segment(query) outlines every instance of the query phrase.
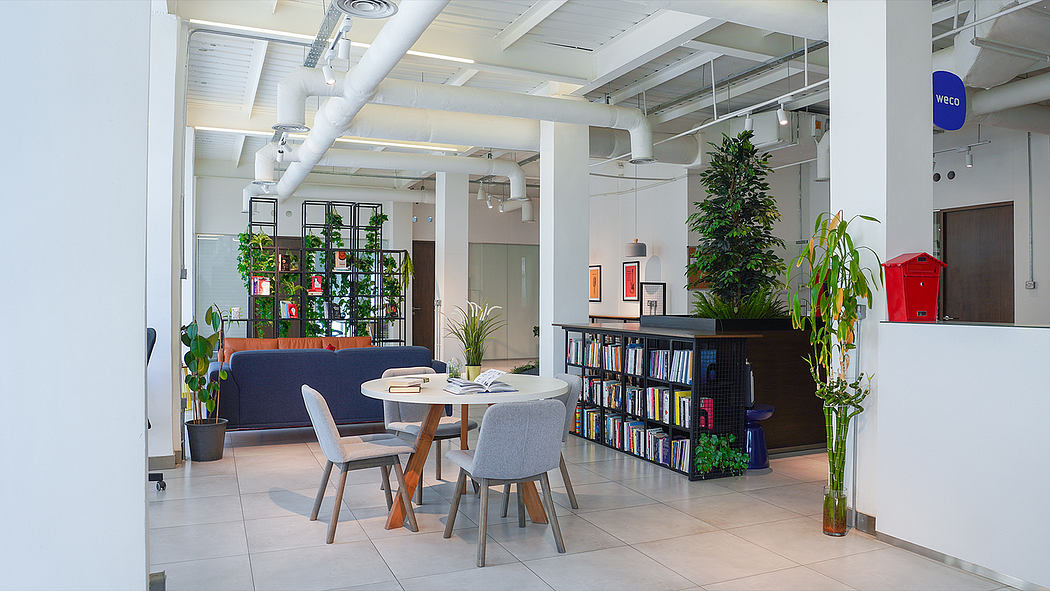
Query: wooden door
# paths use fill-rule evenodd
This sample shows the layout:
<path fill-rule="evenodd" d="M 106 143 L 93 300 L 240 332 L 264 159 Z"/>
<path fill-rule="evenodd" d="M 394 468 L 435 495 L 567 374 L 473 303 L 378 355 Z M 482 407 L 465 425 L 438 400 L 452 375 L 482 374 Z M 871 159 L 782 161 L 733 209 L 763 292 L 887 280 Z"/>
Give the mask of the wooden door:
<path fill-rule="evenodd" d="M 433 355 L 435 343 L 434 329 L 435 325 L 434 309 L 435 291 L 435 241 L 413 241 L 412 246 L 413 272 L 412 289 L 413 306 L 412 311 L 412 344 L 428 348 Z"/>
<path fill-rule="evenodd" d="M 1013 203 L 963 208 L 942 211 L 942 254 L 947 267 L 943 270 L 941 317 L 946 320 L 1013 323 L 1014 319 L 1014 270 Z"/>

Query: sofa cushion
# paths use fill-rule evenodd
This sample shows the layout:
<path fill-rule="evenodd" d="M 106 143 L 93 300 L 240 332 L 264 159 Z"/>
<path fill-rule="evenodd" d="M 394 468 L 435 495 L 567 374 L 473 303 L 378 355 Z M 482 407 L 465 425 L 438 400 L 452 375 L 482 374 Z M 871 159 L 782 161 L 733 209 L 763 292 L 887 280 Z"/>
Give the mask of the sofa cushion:
<path fill-rule="evenodd" d="M 229 362 L 233 354 L 239 351 L 278 349 L 278 339 L 252 338 L 237 338 L 229 337 L 225 339 L 224 346 L 222 350 L 222 357 L 221 361 Z"/>
<path fill-rule="evenodd" d="M 323 348 L 321 337 L 309 337 L 287 338 L 277 338 L 278 344 L 277 349 L 319 349 Z"/>
<path fill-rule="evenodd" d="M 371 338 L 367 336 L 359 337 L 321 337 L 322 347 L 329 348 L 329 345 L 333 346 L 335 350 L 364 347 L 371 347 Z"/>
<path fill-rule="evenodd" d="M 237 411 L 241 426 L 305 426 L 311 423 L 302 399 L 301 386 L 307 384 L 322 394 L 330 402 L 340 394 L 339 376 L 336 370 L 335 353 L 321 349 L 242 351 L 232 356 L 230 365 L 240 392 Z M 333 407 L 333 415 L 340 418 Z"/>

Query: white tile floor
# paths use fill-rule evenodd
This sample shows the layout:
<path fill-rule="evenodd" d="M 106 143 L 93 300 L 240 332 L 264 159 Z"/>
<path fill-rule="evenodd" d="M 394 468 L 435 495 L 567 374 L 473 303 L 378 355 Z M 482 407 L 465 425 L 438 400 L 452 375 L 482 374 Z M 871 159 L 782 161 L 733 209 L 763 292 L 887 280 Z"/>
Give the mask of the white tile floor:
<path fill-rule="evenodd" d="M 324 461 L 309 429 L 228 434 L 226 456 L 218 462 L 188 463 L 166 473 L 167 490 L 160 493 L 149 487 L 152 571 L 166 571 L 169 590 L 473 589 L 603 591 L 646 589 L 769 590 L 994 590 L 1001 585 L 887 545 L 856 531 L 839 540 L 822 535 L 820 526 L 821 492 L 825 469 L 823 455 L 774 459 L 772 472 L 710 482 L 691 482 L 676 474 L 571 436 L 564 451 L 581 509 L 571 510 L 557 471 L 550 475 L 568 553 L 558 555 L 547 525 L 517 526 L 513 501 L 509 519 L 499 518 L 500 493 L 493 489 L 486 568 L 474 567 L 478 502 L 473 496 L 464 497 L 452 539 L 441 538 L 456 472 L 447 469 L 444 482 L 435 480 L 432 464 L 425 469 L 425 504 L 415 510 L 421 531 L 384 530 L 386 510 L 377 469 L 350 474 L 334 545 L 323 544 L 335 493 L 332 487 L 317 523 L 307 520 Z"/>

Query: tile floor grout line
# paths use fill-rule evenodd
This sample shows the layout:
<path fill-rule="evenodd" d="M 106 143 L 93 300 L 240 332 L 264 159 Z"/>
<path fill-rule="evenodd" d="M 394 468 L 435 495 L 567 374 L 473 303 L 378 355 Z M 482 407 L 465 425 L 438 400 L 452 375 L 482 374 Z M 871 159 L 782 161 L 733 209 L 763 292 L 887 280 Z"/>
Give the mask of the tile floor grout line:
<path fill-rule="evenodd" d="M 252 563 L 252 554 L 250 545 L 247 534 L 247 527 L 245 524 L 243 500 L 239 494 L 238 496 L 238 503 L 241 509 L 241 520 L 242 526 L 245 536 L 245 541 L 249 567 L 249 572 L 251 583 L 251 587 L 252 591 L 255 591 L 254 569 Z M 236 455 L 234 452 L 233 457 L 234 468 L 238 487 L 238 491 L 240 491 L 239 474 L 237 474 L 237 466 Z"/>

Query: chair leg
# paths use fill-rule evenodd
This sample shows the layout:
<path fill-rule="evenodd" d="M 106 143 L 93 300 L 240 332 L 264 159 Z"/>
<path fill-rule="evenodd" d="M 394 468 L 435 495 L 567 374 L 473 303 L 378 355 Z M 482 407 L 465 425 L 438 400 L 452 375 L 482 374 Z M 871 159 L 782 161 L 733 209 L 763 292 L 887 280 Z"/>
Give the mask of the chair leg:
<path fill-rule="evenodd" d="M 333 544 L 342 500 L 349 466 L 348 462 L 340 465 L 341 472 L 334 507 L 333 505 L 331 520 L 329 525 L 326 544 Z"/>
<path fill-rule="evenodd" d="M 331 461 L 327 461 L 323 473 L 321 482 L 318 490 L 310 517 L 311 522 L 317 520 L 319 512 L 323 499 L 327 484 L 329 480 L 333 464 Z"/>
<path fill-rule="evenodd" d="M 479 520 L 479 528 L 477 546 L 477 567 L 485 567 L 485 559 L 487 532 L 487 519 L 488 507 L 489 487 L 487 479 L 482 479 L 481 482 Z"/>
<path fill-rule="evenodd" d="M 419 529 L 411 502 L 411 496 L 408 490 L 401 465 L 399 459 L 395 457 L 394 469 L 399 487 L 399 494 L 405 506 L 406 515 L 408 522 L 410 531 L 415 532 Z"/>
<path fill-rule="evenodd" d="M 385 493 L 386 500 L 388 511 L 391 509 L 393 501 L 391 489 L 389 481 L 389 466 L 381 466 L 380 469 L 383 482 L 382 487 Z"/>
<path fill-rule="evenodd" d="M 441 480 L 442 468 L 442 441 L 437 439 L 434 443 L 436 444 L 436 480 Z"/>
<path fill-rule="evenodd" d="M 443 537 L 448 538 L 451 536 L 455 521 L 458 511 L 462 494 L 464 493 L 466 476 L 466 472 L 461 468 L 459 473 L 455 490 L 451 505 L 449 514 L 446 521 Z"/>
<path fill-rule="evenodd" d="M 416 493 L 416 505 L 423 505 L 423 472 L 421 468 Z"/>
<path fill-rule="evenodd" d="M 577 509 L 579 508 L 575 494 L 571 482 L 563 454 L 560 458 L 560 470 L 569 500 L 572 508 Z"/>
<path fill-rule="evenodd" d="M 509 484 L 504 484 L 503 491 L 503 497 L 502 506 L 501 517 L 506 518 L 508 514 L 511 485 Z"/>
<path fill-rule="evenodd" d="M 556 543 L 557 549 L 559 553 L 565 553 L 565 548 L 551 492 L 548 475 L 545 473 L 541 475 L 541 482 L 544 495 L 546 500 L 548 516 L 551 524 Z"/>
<path fill-rule="evenodd" d="M 518 527 L 525 528 L 525 520 L 526 512 L 525 508 L 524 497 L 521 493 L 521 483 L 516 484 L 517 494 Z"/>

